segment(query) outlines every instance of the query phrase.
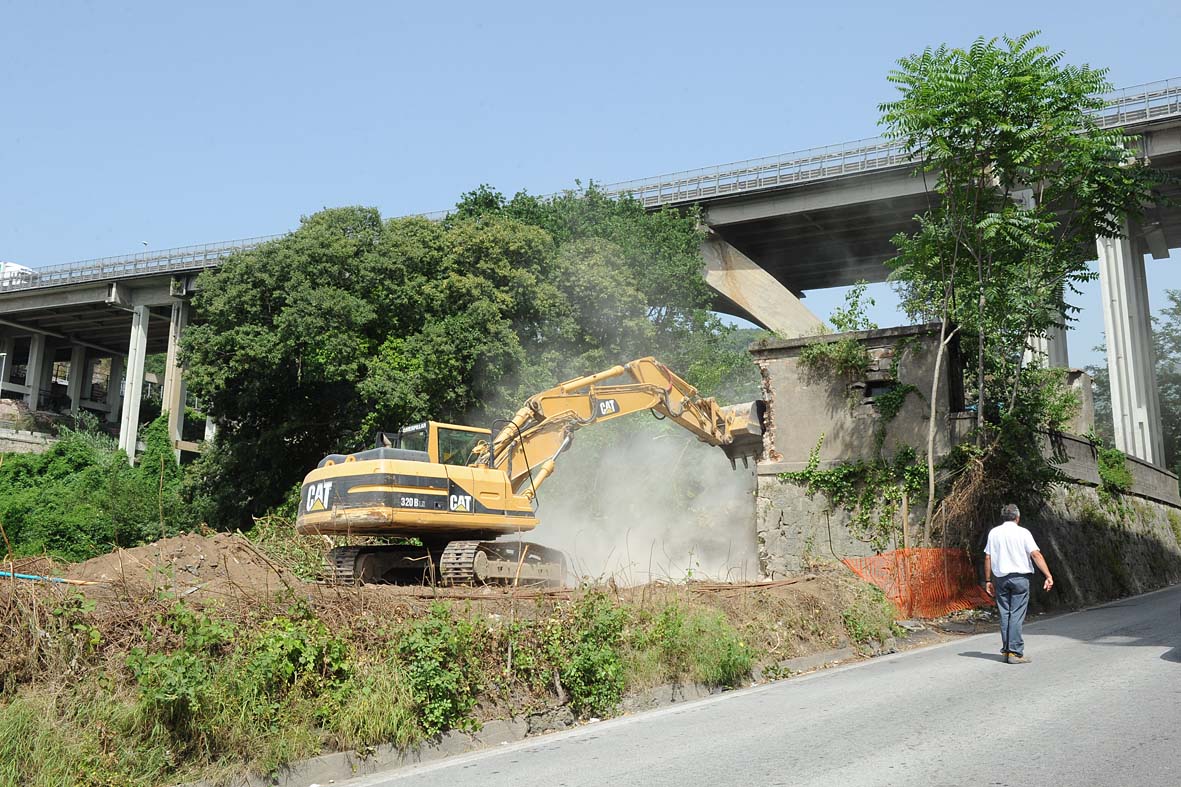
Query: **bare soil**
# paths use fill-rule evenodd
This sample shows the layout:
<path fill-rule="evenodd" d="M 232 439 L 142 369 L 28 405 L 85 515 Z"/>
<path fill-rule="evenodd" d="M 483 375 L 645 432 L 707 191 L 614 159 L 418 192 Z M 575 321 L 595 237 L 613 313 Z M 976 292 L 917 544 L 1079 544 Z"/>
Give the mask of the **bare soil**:
<path fill-rule="evenodd" d="M 366 586 L 347 587 L 302 581 L 273 554 L 269 555 L 240 534 L 219 533 L 206 535 L 190 533 L 130 549 L 122 549 L 55 571 L 49 562 L 21 565 L 32 573 L 52 573 L 84 583 L 76 588 L 98 603 L 98 615 L 117 618 L 166 607 L 174 597 L 199 606 L 214 604 L 229 612 L 240 610 L 244 615 L 279 608 L 297 599 L 309 605 L 326 621 L 349 626 L 384 625 L 424 614 L 434 602 L 447 600 L 477 615 L 516 620 L 552 614 L 554 607 L 577 596 L 584 590 L 489 587 Z M 843 568 L 817 567 L 812 574 L 775 582 L 730 584 L 711 582 L 660 583 L 621 588 L 611 583 L 598 588 L 631 605 L 656 609 L 671 600 L 720 611 L 768 661 L 777 661 L 848 645 L 841 615 L 857 592 L 858 581 Z M 53 589 L 58 593 L 68 590 L 60 585 Z"/>
<path fill-rule="evenodd" d="M 240 534 L 220 533 L 208 536 L 191 533 L 162 540 L 131 549 L 122 549 L 70 566 L 63 576 L 68 579 L 89 582 L 87 594 L 101 598 L 108 594 L 136 596 L 163 593 L 188 600 L 199 601 L 228 596 L 264 595 L 293 590 L 302 583 L 283 567 L 273 562 Z"/>

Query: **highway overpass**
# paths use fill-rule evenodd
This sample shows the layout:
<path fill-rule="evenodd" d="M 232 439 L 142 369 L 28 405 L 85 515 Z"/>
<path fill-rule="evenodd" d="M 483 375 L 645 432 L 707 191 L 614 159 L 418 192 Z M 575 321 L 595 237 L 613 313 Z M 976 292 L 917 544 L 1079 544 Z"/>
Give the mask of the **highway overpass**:
<path fill-rule="evenodd" d="M 926 208 L 930 194 L 899 142 L 877 138 L 613 184 L 604 188 L 609 194 L 631 194 L 649 208 L 701 205 L 711 233 L 703 248 L 707 280 L 718 293 L 718 308 L 791 336 L 816 330 L 821 323 L 801 302 L 804 291 L 885 279 L 893 234 L 913 228 L 913 216 Z M 281 236 L 266 236 L 48 266 L 0 283 L 0 351 L 8 359 L 0 378 L 1 390 L 21 394 L 32 407 L 88 408 L 122 424 L 122 445 L 135 446 L 136 405 L 123 408 L 119 388 L 126 387 L 126 401 L 138 403 L 145 355 L 168 351 L 169 364 L 164 383 L 165 407 L 174 413 L 183 397 L 183 381 L 175 364 L 176 343 L 188 319 L 188 299 L 196 274 L 230 254 Z M 1168 249 L 1181 247 L 1181 209 L 1157 205 L 1141 226 L 1129 226 L 1127 240 L 1097 239 L 1119 447 L 1147 461 L 1163 462 L 1156 395 L 1151 366 L 1151 337 L 1143 256 L 1168 257 Z M 1137 135 L 1142 153 L 1163 170 L 1181 171 L 1181 78 L 1117 90 L 1097 119 L 1102 128 L 1119 127 Z M 1043 349 L 1054 364 L 1068 365 L 1063 335 Z M 126 369 L 131 369 L 126 386 L 115 385 Z M 1175 185 L 1165 190 L 1165 197 L 1181 197 Z"/>

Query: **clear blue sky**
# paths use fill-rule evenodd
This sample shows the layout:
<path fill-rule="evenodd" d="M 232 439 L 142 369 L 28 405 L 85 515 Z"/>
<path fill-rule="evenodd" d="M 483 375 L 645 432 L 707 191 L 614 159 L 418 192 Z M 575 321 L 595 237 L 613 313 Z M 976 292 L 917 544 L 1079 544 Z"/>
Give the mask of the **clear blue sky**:
<path fill-rule="evenodd" d="M 486 182 L 505 192 L 549 193 L 589 179 L 611 182 L 877 135 L 877 104 L 893 94 L 884 76 L 898 57 L 943 42 L 964 46 L 976 36 L 1042 30 L 1044 44 L 1067 51 L 1069 61 L 1107 66 L 1117 87 L 1181 75 L 1181 59 L 1167 42 L 1181 39 L 1181 18 L 1174 0 L 1148 0 L 1118 6 L 1109 2 L 875 3 L 508 3 L 276 2 L 194 3 L 0 2 L 0 258 L 34 266 L 142 250 L 282 232 L 325 205 L 367 204 L 391 216 L 447 208 L 464 191 Z M 1101 330 L 1096 284 L 1082 335 L 1072 341 L 1072 361 L 1087 361 Z M 1153 290 L 1181 287 L 1177 254 L 1171 262 L 1149 262 Z M 826 317 L 840 293 L 810 293 L 809 306 Z M 878 323 L 897 323 L 890 294 L 879 289 Z"/>

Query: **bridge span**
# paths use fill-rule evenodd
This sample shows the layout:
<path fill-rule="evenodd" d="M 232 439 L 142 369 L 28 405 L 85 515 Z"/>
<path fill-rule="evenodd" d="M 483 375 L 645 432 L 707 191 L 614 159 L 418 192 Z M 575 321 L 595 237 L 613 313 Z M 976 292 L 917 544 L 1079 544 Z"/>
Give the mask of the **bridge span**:
<path fill-rule="evenodd" d="M 717 293 L 717 307 L 791 337 L 811 332 L 823 324 L 802 303 L 804 291 L 885 279 L 893 234 L 913 228 L 913 216 L 925 209 L 930 195 L 901 144 L 880 137 L 613 184 L 603 189 L 611 195 L 630 194 L 649 209 L 701 205 L 711 233 L 702 248 L 706 278 Z M 197 274 L 233 253 L 282 236 L 274 235 L 46 266 L 0 282 L 0 392 L 20 394 L 31 408 L 88 409 L 121 424 L 121 446 L 134 451 L 145 356 L 166 351 L 168 362 L 163 382 L 163 408 L 183 414 L 183 381 L 176 360 L 177 342 L 188 320 L 188 300 Z M 1163 463 L 1159 408 L 1152 372 L 1151 335 L 1143 255 L 1160 259 L 1181 245 L 1181 207 L 1153 206 L 1141 226 L 1128 226 L 1125 239 L 1097 239 L 1108 342 L 1118 447 L 1150 462 Z M 1122 128 L 1138 137 L 1142 154 L 1167 171 L 1181 171 L 1181 78 L 1117 90 L 1096 118 L 1102 128 Z M 1053 364 L 1068 366 L 1064 334 L 1043 348 Z M 1181 205 L 1181 188 L 1172 185 L 1162 195 Z M 180 420 L 174 415 L 173 440 L 180 441 Z"/>

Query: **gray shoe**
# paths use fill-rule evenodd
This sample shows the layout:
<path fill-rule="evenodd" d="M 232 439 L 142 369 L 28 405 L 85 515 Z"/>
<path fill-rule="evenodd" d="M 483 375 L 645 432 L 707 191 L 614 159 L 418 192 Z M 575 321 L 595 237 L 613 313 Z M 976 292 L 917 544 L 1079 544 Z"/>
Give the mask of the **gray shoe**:
<path fill-rule="evenodd" d="M 1006 657 L 1006 662 L 1010 664 L 1017 664 L 1030 663 L 1031 659 L 1023 655 L 1010 652 Z"/>

